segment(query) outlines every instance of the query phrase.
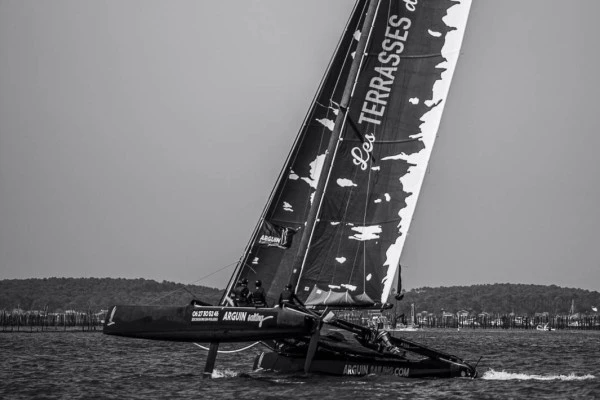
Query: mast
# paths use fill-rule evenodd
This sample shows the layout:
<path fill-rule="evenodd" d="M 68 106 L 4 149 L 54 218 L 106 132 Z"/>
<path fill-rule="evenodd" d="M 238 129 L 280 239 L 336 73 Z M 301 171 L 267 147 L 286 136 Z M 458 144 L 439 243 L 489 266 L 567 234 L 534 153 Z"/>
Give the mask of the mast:
<path fill-rule="evenodd" d="M 333 131 L 326 152 L 318 182 L 309 213 L 307 218 L 306 225 L 303 231 L 298 250 L 294 259 L 292 272 L 289 281 L 293 288 L 297 289 L 298 282 L 303 268 L 307 252 L 317 220 L 317 218 L 324 195 L 329 173 L 332 167 L 335 151 L 340 139 L 341 133 L 347 117 L 347 109 L 360 68 L 379 3 L 379 0 L 370 0 L 365 19 L 361 31 L 361 35 L 348 76 L 340 104 L 340 111 L 336 118 Z"/>

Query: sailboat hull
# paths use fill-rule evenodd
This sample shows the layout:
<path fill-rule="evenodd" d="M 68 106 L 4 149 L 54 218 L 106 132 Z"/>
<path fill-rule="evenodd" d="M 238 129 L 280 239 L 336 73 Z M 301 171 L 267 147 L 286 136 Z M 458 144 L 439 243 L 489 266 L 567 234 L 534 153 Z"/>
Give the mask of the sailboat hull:
<path fill-rule="evenodd" d="M 385 350 L 385 346 L 361 342 L 359 330 L 365 328 L 343 321 L 338 320 L 330 322 L 343 329 L 330 329 L 320 338 L 315 355 L 310 363 L 309 372 L 336 375 L 362 376 L 372 374 L 411 378 L 441 378 L 464 377 L 476 378 L 477 374 L 476 368 L 457 357 L 416 343 L 408 340 L 384 335 L 390 343 L 395 346 L 396 351 Z M 272 351 L 263 353 L 256 357 L 253 369 L 259 369 L 290 373 L 304 371 L 308 344 L 307 339 L 279 341 Z M 350 328 L 356 334 L 352 335 L 345 328 Z"/>
<path fill-rule="evenodd" d="M 469 368 L 441 361 L 433 360 L 411 361 L 413 360 L 371 357 L 354 357 L 350 355 L 340 355 L 336 357 L 318 352 L 311 364 L 309 372 L 343 376 L 364 376 L 369 374 L 391 376 L 406 378 L 439 378 L 470 377 Z M 270 370 L 285 373 L 303 372 L 305 357 L 280 354 L 276 352 L 264 352 L 255 358 L 254 369 Z"/>
<path fill-rule="evenodd" d="M 260 340 L 294 338 L 309 335 L 313 328 L 313 319 L 294 309 L 242 307 L 199 306 L 189 305 L 184 307 L 116 305 L 109 310 L 103 329 L 104 334 L 128 337 L 159 340 L 191 342 L 235 342 Z"/>

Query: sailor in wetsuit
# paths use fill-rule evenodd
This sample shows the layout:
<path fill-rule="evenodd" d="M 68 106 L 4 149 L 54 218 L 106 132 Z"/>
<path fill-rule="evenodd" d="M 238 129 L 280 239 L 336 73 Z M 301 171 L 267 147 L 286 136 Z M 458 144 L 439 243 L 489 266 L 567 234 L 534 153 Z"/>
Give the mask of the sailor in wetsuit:
<path fill-rule="evenodd" d="M 400 349 L 392 343 L 390 333 L 384 330 L 379 330 L 369 321 L 371 325 L 360 334 L 355 334 L 356 339 L 364 346 L 376 350 L 382 354 L 385 350 L 395 355 L 404 356 L 406 352 Z"/>
<path fill-rule="evenodd" d="M 262 288 L 262 283 L 259 279 L 255 283 L 255 289 L 253 293 L 251 294 L 251 298 L 252 302 L 255 307 L 267 307 L 265 292 L 263 286 Z"/>
<path fill-rule="evenodd" d="M 249 290 L 247 286 L 248 280 L 245 278 L 239 281 L 237 286 L 233 289 L 233 300 L 235 306 L 249 306 Z"/>
<path fill-rule="evenodd" d="M 289 306 L 290 305 L 297 305 L 304 307 L 304 305 L 302 302 L 296 295 L 292 290 L 292 286 L 291 284 L 287 284 L 284 289 L 280 295 L 279 300 L 279 307 L 283 307 L 284 304 Z"/>

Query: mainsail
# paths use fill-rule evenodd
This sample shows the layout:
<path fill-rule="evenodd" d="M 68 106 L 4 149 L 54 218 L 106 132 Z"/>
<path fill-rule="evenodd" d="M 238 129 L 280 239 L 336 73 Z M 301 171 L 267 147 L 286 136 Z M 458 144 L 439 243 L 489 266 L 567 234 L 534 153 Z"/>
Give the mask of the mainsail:
<path fill-rule="evenodd" d="M 253 236 L 228 287 L 228 293 L 238 278 L 261 279 L 271 305 L 291 276 L 299 296 L 312 305 L 358 306 L 386 302 L 391 290 L 436 135 L 461 45 L 471 0 L 382 0 L 369 2 L 369 7 L 376 7 L 374 22 L 363 26 L 368 1 L 358 0 L 325 76 Z M 307 222 L 311 210 L 318 213 L 314 224 Z M 324 185 L 323 193 L 314 193 L 320 179 Z M 353 62 L 358 69 L 356 79 L 351 75 Z M 343 93 L 350 77 L 351 91 Z M 361 42 L 366 51 L 355 53 Z M 343 96 L 349 97 L 346 106 L 341 106 Z M 332 139 L 334 151 L 326 152 Z M 333 123 L 342 116 L 342 125 Z M 307 248 L 299 248 L 304 240 Z"/>

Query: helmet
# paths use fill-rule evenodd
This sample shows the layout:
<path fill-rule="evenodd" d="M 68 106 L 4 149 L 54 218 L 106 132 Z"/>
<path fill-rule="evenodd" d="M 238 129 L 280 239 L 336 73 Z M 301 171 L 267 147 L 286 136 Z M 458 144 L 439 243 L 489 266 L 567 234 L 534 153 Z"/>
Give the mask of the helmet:
<path fill-rule="evenodd" d="M 255 284 L 257 287 L 262 285 L 262 282 L 259 280 L 258 279 L 255 283 Z"/>

